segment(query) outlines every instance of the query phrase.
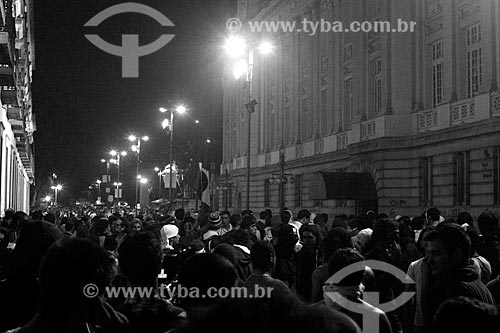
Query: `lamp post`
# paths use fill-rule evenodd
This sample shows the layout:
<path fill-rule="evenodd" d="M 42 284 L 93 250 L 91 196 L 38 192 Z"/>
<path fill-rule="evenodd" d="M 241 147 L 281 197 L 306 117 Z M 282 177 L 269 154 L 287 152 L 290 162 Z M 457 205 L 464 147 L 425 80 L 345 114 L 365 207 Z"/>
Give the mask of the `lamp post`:
<path fill-rule="evenodd" d="M 132 142 L 136 142 L 132 146 L 132 150 L 136 152 L 137 156 L 136 163 L 136 175 L 139 176 L 140 166 L 141 160 L 140 162 L 141 141 L 149 141 L 149 136 L 137 137 L 135 135 L 131 135 L 127 138 Z M 137 213 L 137 208 L 139 193 L 138 195 L 139 189 L 139 178 L 137 178 L 136 182 L 135 201 L 136 207 L 136 211 Z"/>
<path fill-rule="evenodd" d="M 246 210 L 250 209 L 250 175 L 251 135 L 251 115 L 254 113 L 257 102 L 253 97 L 253 78 L 254 56 L 254 51 L 255 45 L 253 44 L 247 45 L 244 39 L 234 36 L 232 36 L 226 40 L 225 49 L 232 57 L 240 57 L 246 50 L 247 54 L 247 60 L 241 59 L 238 60 L 234 68 L 233 73 L 237 79 L 243 76 L 245 76 L 247 87 L 247 103 L 245 103 L 245 107 L 248 114 L 247 138 L 246 183 Z M 268 42 L 262 42 L 257 47 L 261 54 L 267 54 L 272 52 L 273 46 Z"/>
<path fill-rule="evenodd" d="M 106 163 L 106 175 L 105 179 L 106 178 L 104 182 L 107 183 L 109 182 L 109 177 L 108 179 L 109 171 L 109 160 L 105 159 L 101 159 L 101 163 Z"/>
<path fill-rule="evenodd" d="M 111 150 L 110 153 L 110 155 L 114 157 L 116 166 L 117 166 L 117 176 L 116 181 L 120 187 L 122 183 L 120 181 L 120 163 L 121 157 L 125 157 L 127 154 L 127 152 L 125 151 L 118 152 L 115 150 Z M 120 189 L 118 186 L 116 193 L 117 203 L 121 197 Z"/>
<path fill-rule="evenodd" d="M 157 172 L 158 178 L 158 200 L 161 196 L 161 175 L 160 168 L 158 167 L 154 167 L 154 171 Z"/>
<path fill-rule="evenodd" d="M 174 109 L 170 109 L 162 107 L 158 110 L 163 113 L 169 111 L 170 111 L 170 119 L 164 119 L 162 123 L 162 128 L 165 129 L 167 128 L 170 133 L 169 146 L 169 175 L 170 173 L 169 182 L 169 202 L 172 202 L 172 182 L 173 152 L 172 148 L 173 146 L 173 135 L 174 115 L 174 111 L 181 115 L 185 113 L 187 109 L 184 105 L 180 105 Z"/>
<path fill-rule="evenodd" d="M 55 193 L 54 200 L 54 205 L 57 205 L 58 192 L 61 190 L 62 190 L 62 185 L 58 184 L 55 186 L 51 186 L 51 189 L 53 189 Z"/>

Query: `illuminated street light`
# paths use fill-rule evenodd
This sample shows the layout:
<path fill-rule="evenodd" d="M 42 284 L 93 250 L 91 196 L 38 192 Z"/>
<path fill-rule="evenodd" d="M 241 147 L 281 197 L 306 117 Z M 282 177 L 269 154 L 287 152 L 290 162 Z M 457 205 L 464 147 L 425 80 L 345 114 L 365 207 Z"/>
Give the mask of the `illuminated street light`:
<path fill-rule="evenodd" d="M 54 205 L 57 205 L 58 192 L 62 190 L 62 188 L 63 188 L 61 184 L 57 184 L 56 186 L 51 186 L 51 189 L 53 189 L 55 193 Z"/>
<path fill-rule="evenodd" d="M 136 174 L 139 174 L 140 170 L 140 166 L 141 162 L 140 158 L 141 146 L 141 141 L 145 141 L 143 142 L 149 141 L 149 136 L 145 135 L 141 137 L 138 137 L 134 135 L 129 135 L 128 139 L 133 142 L 135 142 L 135 144 L 131 146 L 132 151 L 133 151 L 137 153 L 136 166 Z M 139 197 L 139 182 L 136 182 L 136 191 L 135 200 L 136 208 L 138 203 Z"/>
<path fill-rule="evenodd" d="M 169 110 L 168 108 L 162 107 L 159 108 L 159 111 L 163 113 L 170 111 L 170 119 L 167 118 L 163 120 L 161 125 L 163 129 L 168 129 L 170 133 L 169 152 L 169 166 L 170 164 L 169 172 L 170 176 L 169 185 L 169 203 L 172 199 L 172 177 L 173 153 L 172 149 L 173 145 L 173 133 L 174 117 L 174 113 L 176 112 L 181 115 L 187 113 L 187 108 L 181 104 L 176 107 Z"/>
<path fill-rule="evenodd" d="M 258 50 L 259 50 L 261 54 L 265 55 L 269 54 L 273 52 L 274 46 L 270 43 L 271 42 L 265 41 L 258 46 Z"/>
<path fill-rule="evenodd" d="M 244 54 L 245 51 L 247 47 L 245 40 L 243 38 L 236 36 L 232 36 L 227 39 L 225 44 L 224 47 L 225 51 L 232 57 L 238 57 Z"/>
<path fill-rule="evenodd" d="M 161 196 L 161 179 L 162 173 L 159 171 L 161 171 L 159 167 L 154 167 L 154 171 L 157 172 L 158 178 L 158 198 L 162 197 Z"/>
<path fill-rule="evenodd" d="M 145 184 L 148 183 L 148 179 L 144 178 L 141 178 L 140 181 L 141 184 Z"/>
<path fill-rule="evenodd" d="M 232 73 L 238 78 L 245 76 L 246 80 L 248 97 L 245 105 L 248 115 L 247 141 L 246 172 L 246 209 L 250 209 L 250 166 L 251 144 L 251 114 L 254 113 L 257 102 L 253 97 L 253 84 L 254 50 L 255 46 L 261 54 L 267 54 L 271 53 L 273 49 L 273 45 L 268 42 L 263 42 L 258 45 L 249 45 L 241 38 L 237 36 L 231 36 L 226 41 L 224 48 L 229 55 L 233 57 L 237 57 L 247 53 L 247 59 L 240 58 L 237 62 Z"/>

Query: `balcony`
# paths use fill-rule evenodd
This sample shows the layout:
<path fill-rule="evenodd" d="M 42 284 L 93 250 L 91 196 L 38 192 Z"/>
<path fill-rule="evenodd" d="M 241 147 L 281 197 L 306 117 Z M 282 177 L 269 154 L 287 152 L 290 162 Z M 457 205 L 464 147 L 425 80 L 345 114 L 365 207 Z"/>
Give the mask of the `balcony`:
<path fill-rule="evenodd" d="M 376 121 L 374 120 L 370 120 L 362 123 L 361 124 L 361 140 L 369 140 L 374 138 L 377 136 L 377 132 Z"/>
<path fill-rule="evenodd" d="M 418 112 L 417 118 L 418 120 L 418 133 L 434 130 L 438 128 L 438 115 L 437 110 L 433 109 L 435 110 L 429 110 Z"/>
<path fill-rule="evenodd" d="M 475 103 L 474 99 L 470 99 L 465 101 L 452 104 L 451 109 L 451 125 L 460 125 L 465 123 L 470 122 L 475 120 L 476 113 L 475 108 Z"/>
<path fill-rule="evenodd" d="M 7 107 L 7 116 L 9 120 L 14 119 L 16 119 L 17 120 L 22 118 L 21 112 L 21 108 L 17 107 Z"/>
<path fill-rule="evenodd" d="M 17 120 L 13 119 L 8 121 L 10 122 L 10 123 L 15 136 L 18 137 L 24 137 L 25 133 L 23 120 Z"/>
<path fill-rule="evenodd" d="M 0 64 L 0 86 L 8 86 L 10 87 L 15 86 L 14 75 L 14 68 L 9 66 L 1 66 Z"/>
<path fill-rule="evenodd" d="M 492 94 L 491 106 L 492 104 L 491 111 L 492 115 L 495 116 L 500 116 L 500 94 L 494 94 L 493 96 Z"/>
<path fill-rule="evenodd" d="M 4 31 L 0 31 L 0 64 L 2 64 L 12 66 L 13 64 L 13 57 L 12 46 L 10 41 L 11 39 L 8 32 Z"/>
<path fill-rule="evenodd" d="M 3 88 L 1 91 L 0 97 L 2 102 L 2 104 L 6 105 L 15 106 L 20 106 L 19 103 L 17 92 L 15 89 L 7 89 Z"/>
<path fill-rule="evenodd" d="M 346 132 L 342 133 L 337 134 L 337 150 L 340 150 L 347 149 L 347 145 L 349 144 L 348 139 L 348 133 Z"/>

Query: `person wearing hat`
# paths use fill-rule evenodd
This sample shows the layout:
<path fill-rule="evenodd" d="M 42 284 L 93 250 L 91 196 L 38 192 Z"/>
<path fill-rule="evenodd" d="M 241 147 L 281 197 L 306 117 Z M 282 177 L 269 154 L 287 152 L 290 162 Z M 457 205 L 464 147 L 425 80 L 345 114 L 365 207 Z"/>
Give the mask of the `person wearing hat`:
<path fill-rule="evenodd" d="M 246 216 L 243 220 L 241 225 L 241 229 L 247 231 L 250 237 L 250 240 L 252 244 L 260 240 L 261 240 L 260 233 L 258 229 L 257 228 L 257 221 L 252 217 Z"/>
<path fill-rule="evenodd" d="M 207 224 L 209 229 L 202 236 L 202 240 L 205 241 L 209 240 L 211 238 L 219 235 L 217 231 L 221 228 L 222 224 L 222 220 L 218 212 L 212 212 L 208 217 L 208 219 Z"/>

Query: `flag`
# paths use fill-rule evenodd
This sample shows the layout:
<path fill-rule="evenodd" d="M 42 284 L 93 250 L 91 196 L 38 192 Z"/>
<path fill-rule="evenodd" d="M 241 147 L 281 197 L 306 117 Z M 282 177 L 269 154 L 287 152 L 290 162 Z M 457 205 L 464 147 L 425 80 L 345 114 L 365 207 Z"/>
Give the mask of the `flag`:
<path fill-rule="evenodd" d="M 210 206 L 210 176 L 208 170 L 207 170 L 202 167 L 202 163 L 200 161 L 199 166 L 201 174 L 200 180 L 199 189 L 198 193 L 201 193 L 201 201 L 209 206 Z"/>

